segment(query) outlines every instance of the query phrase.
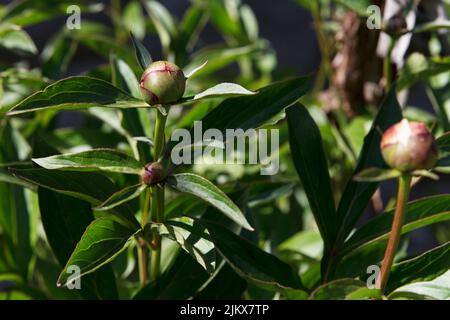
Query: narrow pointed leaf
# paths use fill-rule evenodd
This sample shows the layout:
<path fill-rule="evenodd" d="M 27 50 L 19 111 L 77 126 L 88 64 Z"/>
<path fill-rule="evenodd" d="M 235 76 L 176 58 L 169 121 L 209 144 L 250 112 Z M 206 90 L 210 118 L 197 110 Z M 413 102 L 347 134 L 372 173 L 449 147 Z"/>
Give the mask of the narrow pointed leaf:
<path fill-rule="evenodd" d="M 14 51 L 20 53 L 32 54 L 36 54 L 37 50 L 36 46 L 33 41 L 28 34 L 19 26 L 6 23 L 1 25 L 0 26 L 0 47 Z"/>
<path fill-rule="evenodd" d="M 61 169 L 73 171 L 105 171 L 140 175 L 144 166 L 138 161 L 124 153 L 111 149 L 92 149 L 94 150 L 82 151 L 84 152 L 57 155 L 43 158 L 31 159 L 37 164 L 47 169 Z"/>
<path fill-rule="evenodd" d="M 311 82 L 309 77 L 303 78 L 296 78 L 275 83 L 258 90 L 258 94 L 245 96 L 235 97 L 227 99 L 221 103 L 204 117 L 202 120 L 203 129 L 206 130 L 210 128 L 214 128 L 223 131 L 227 129 L 241 129 L 246 130 L 250 128 L 258 128 L 273 117 L 305 94 L 310 87 Z"/>
<path fill-rule="evenodd" d="M 295 167 L 304 187 L 313 214 L 325 243 L 325 247 L 329 248 L 334 242 L 336 235 L 337 218 L 331 186 L 327 162 L 319 129 L 305 107 L 299 104 L 295 104 L 286 110 L 289 130 L 290 147 Z"/>
<path fill-rule="evenodd" d="M 209 239 L 209 235 L 206 229 L 201 227 L 191 219 L 187 218 L 184 218 L 180 221 L 168 221 L 163 224 L 156 225 L 155 223 L 152 227 L 155 227 L 162 236 L 167 237 L 176 242 L 187 252 L 209 273 L 213 273 L 216 267 L 216 256 L 213 243 Z"/>
<path fill-rule="evenodd" d="M 150 54 L 143 44 L 138 40 L 136 39 L 132 33 L 130 33 L 131 37 L 135 50 L 136 57 L 139 64 L 144 71 L 152 62 L 152 58 Z"/>
<path fill-rule="evenodd" d="M 440 276 L 430 281 L 420 282 L 413 283 L 405 285 L 397 289 L 392 293 L 389 296 L 390 299 L 395 299 L 406 295 L 411 296 L 417 299 L 421 298 L 427 300 L 431 299 L 434 300 L 450 300 L 450 269 L 447 272 Z"/>
<path fill-rule="evenodd" d="M 60 194 L 44 188 L 39 188 L 38 193 L 41 218 L 48 242 L 62 268 L 65 266 L 86 228 L 94 219 L 91 207 L 88 203 L 78 199 Z M 117 291 L 115 279 L 112 268 L 105 266 L 91 275 L 84 278 L 80 293 L 84 298 L 89 299 L 117 299 Z"/>
<path fill-rule="evenodd" d="M 172 42 L 176 36 L 177 30 L 175 22 L 171 14 L 166 7 L 161 4 L 160 2 L 151 0 L 144 0 L 143 3 L 152 22 L 158 34 L 164 52 L 167 52 Z"/>
<path fill-rule="evenodd" d="M 148 187 L 144 184 L 139 184 L 127 187 L 115 193 L 109 198 L 103 202 L 103 203 L 93 209 L 99 211 L 107 211 L 112 209 L 122 204 L 132 200 L 136 198 L 142 194 L 142 192 Z"/>
<path fill-rule="evenodd" d="M 436 165 L 437 169 L 444 170 L 448 171 L 450 166 L 450 132 L 448 132 L 436 139 L 436 143 L 438 147 L 439 151 L 439 159 Z"/>
<path fill-rule="evenodd" d="M 10 170 L 14 175 L 30 183 L 67 195 L 86 201 L 96 206 L 105 201 L 109 196 L 118 190 L 110 179 L 101 174 L 89 172 L 76 172 L 56 170 L 50 170 L 38 168 L 28 169 L 19 169 L 15 168 Z M 127 204 L 117 207 L 110 211 L 111 216 L 124 225 L 132 229 L 139 228 L 140 224 L 136 219 L 133 212 Z"/>
<path fill-rule="evenodd" d="M 76 266 L 80 268 L 80 274 L 72 276 L 72 281 L 84 275 L 91 273 L 111 261 L 124 250 L 125 250 L 136 232 L 124 227 L 112 220 L 100 218 L 94 221 L 89 225 L 68 261 L 57 282 L 58 286 L 65 285 L 72 273 L 69 268 L 72 266 Z"/>
<path fill-rule="evenodd" d="M 401 172 L 397 170 L 393 169 L 370 168 L 369 168 L 368 168 L 364 170 L 355 175 L 353 179 L 354 181 L 363 182 L 379 182 L 399 177 L 401 174 Z"/>
<path fill-rule="evenodd" d="M 204 91 L 194 96 L 192 100 L 187 100 L 190 101 L 199 100 L 207 98 L 226 97 L 233 96 L 254 95 L 258 93 L 249 90 L 237 84 L 233 83 L 222 83 L 207 89 Z"/>
<path fill-rule="evenodd" d="M 310 300 L 347 300 L 349 296 L 353 294 L 359 290 L 363 288 L 367 288 L 367 285 L 363 282 L 359 280 L 351 279 L 340 279 L 325 284 L 317 288 L 310 296 Z"/>
<path fill-rule="evenodd" d="M 387 168 L 381 154 L 380 147 L 381 135 L 387 128 L 401 120 L 402 116 L 401 109 L 396 98 L 396 90 L 392 89 L 380 109 L 372 125 L 371 129 L 364 140 L 363 148 L 359 156 L 358 164 L 355 169 L 355 175 L 364 169 L 372 167 L 383 168 Z M 338 216 L 339 237 L 338 241 L 341 242 L 346 238 L 353 228 L 361 215 L 362 215 L 379 183 L 359 182 L 350 180 L 347 184 L 340 201 L 337 212 Z"/>
<path fill-rule="evenodd" d="M 437 19 L 433 21 L 428 23 L 421 24 L 415 27 L 412 31 L 412 32 L 416 33 L 437 31 L 445 29 L 450 29 L 450 21 L 446 19 Z"/>
<path fill-rule="evenodd" d="M 177 299 L 184 300 L 191 298 L 204 284 L 210 276 L 208 274 L 190 255 L 183 250 L 180 250 L 175 260 L 168 270 L 154 281 L 151 282 L 137 292 L 133 299 L 136 300 L 173 300 Z"/>
<path fill-rule="evenodd" d="M 411 231 L 431 224 L 450 219 L 450 195 L 438 195 L 410 202 L 406 207 L 405 220 L 402 229 L 402 233 L 406 233 Z M 346 242 L 340 254 L 347 254 L 351 251 L 356 249 L 361 246 L 367 246 L 374 242 L 380 241 L 387 238 L 391 228 L 393 217 L 393 210 L 380 215 L 374 218 L 357 230 Z"/>
<path fill-rule="evenodd" d="M 185 77 L 187 78 L 191 78 L 196 73 L 200 70 L 207 65 L 208 61 L 205 61 L 205 62 L 198 66 L 190 70 L 185 72 Z"/>
<path fill-rule="evenodd" d="M 14 115 L 33 111 L 53 109 L 54 110 L 72 110 L 83 109 L 93 107 L 128 108 L 149 107 L 146 103 L 131 96 L 120 89 L 103 80 L 85 76 L 73 76 L 56 82 L 26 98 L 9 110 L 8 115 Z"/>
<path fill-rule="evenodd" d="M 128 30 L 139 39 L 143 39 L 145 36 L 146 26 L 146 22 L 143 11 L 141 5 L 138 1 L 130 1 L 124 8 L 123 12 L 123 16 L 122 20 L 125 27 Z"/>
<path fill-rule="evenodd" d="M 450 269 L 450 242 L 447 243 L 428 251 L 414 258 L 403 261 L 393 266 L 387 285 L 387 293 L 401 286 L 412 282 L 421 281 L 428 281 L 433 279 Z"/>
<path fill-rule="evenodd" d="M 433 180 L 439 180 L 439 176 L 436 174 L 428 170 L 416 170 L 411 173 L 411 174 L 416 177 L 424 177 L 429 178 Z"/>
<path fill-rule="evenodd" d="M 240 209 L 229 199 L 225 193 L 212 183 L 203 177 L 189 173 L 185 173 L 181 174 L 176 174 L 168 178 L 167 181 L 169 185 L 180 192 L 193 194 L 211 205 L 215 207 L 236 223 L 248 230 L 253 230 Z"/>
<path fill-rule="evenodd" d="M 327 278 L 333 278 L 338 262 L 336 258 L 339 253 L 341 247 L 368 205 L 371 198 L 378 186 L 378 182 L 358 182 L 351 179 L 347 184 L 343 192 L 337 208 L 337 237 L 334 245 L 335 249 L 323 256 L 322 263 L 322 275 Z M 380 148 L 380 144 L 382 133 L 388 128 L 402 119 L 402 112 L 396 97 L 396 91 L 393 87 L 388 94 L 373 122 L 371 129 L 364 139 L 363 147 L 359 156 L 358 162 L 354 171 L 354 175 L 369 167 L 384 168 L 388 168 L 382 157 Z"/>
<path fill-rule="evenodd" d="M 256 284 L 265 288 L 278 289 L 301 289 L 301 286 L 291 267 L 274 256 L 262 250 L 247 240 L 235 234 L 229 230 L 215 223 L 209 222 L 202 220 L 201 223 L 205 225 L 217 250 L 223 257 L 233 268 L 240 275 Z"/>

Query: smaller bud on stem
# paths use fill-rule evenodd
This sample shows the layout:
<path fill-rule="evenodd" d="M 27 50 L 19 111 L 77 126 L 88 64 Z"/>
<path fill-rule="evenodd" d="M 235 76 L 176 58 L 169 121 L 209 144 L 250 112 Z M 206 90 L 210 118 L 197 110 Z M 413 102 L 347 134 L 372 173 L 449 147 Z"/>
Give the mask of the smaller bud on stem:
<path fill-rule="evenodd" d="M 383 31 L 392 36 L 397 36 L 407 32 L 407 22 L 402 12 L 399 12 L 386 21 Z"/>
<path fill-rule="evenodd" d="M 159 162 L 154 162 L 146 165 L 141 175 L 142 179 L 142 180 L 146 185 L 150 186 L 155 185 L 164 181 L 167 176 L 167 172 Z"/>

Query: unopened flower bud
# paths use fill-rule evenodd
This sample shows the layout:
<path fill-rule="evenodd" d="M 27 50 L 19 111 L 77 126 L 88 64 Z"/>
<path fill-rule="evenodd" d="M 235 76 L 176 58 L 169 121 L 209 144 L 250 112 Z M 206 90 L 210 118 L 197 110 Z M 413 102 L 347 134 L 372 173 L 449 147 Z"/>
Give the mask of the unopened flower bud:
<path fill-rule="evenodd" d="M 431 169 L 436 163 L 438 156 L 438 152 L 433 135 L 429 132 L 424 124 L 419 122 L 413 122 L 403 119 L 403 120 L 387 129 L 383 135 L 381 142 L 381 151 L 384 159 L 389 166 L 403 172 L 412 171 L 422 169 Z"/>
<path fill-rule="evenodd" d="M 176 65 L 166 61 L 157 61 L 149 65 L 142 75 L 140 82 L 140 90 L 144 99 L 149 105 L 173 103 L 178 101 L 183 95 L 185 90 L 186 78 L 182 70 Z"/>
<path fill-rule="evenodd" d="M 407 31 L 407 23 L 405 18 L 402 12 L 399 12 L 386 21 L 384 28 L 384 31 L 388 34 L 392 36 L 393 36 L 404 33 Z"/>
<path fill-rule="evenodd" d="M 150 163 L 145 166 L 141 176 L 142 176 L 142 180 L 145 184 L 150 186 L 153 185 L 157 184 L 165 180 L 167 173 L 159 162 L 152 162 L 154 163 Z"/>

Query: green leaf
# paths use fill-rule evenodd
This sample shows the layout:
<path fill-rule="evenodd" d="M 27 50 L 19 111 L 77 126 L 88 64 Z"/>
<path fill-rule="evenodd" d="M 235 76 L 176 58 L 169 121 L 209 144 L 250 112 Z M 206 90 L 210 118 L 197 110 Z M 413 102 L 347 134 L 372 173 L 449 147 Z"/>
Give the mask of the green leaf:
<path fill-rule="evenodd" d="M 33 41 L 28 34 L 17 25 L 6 24 L 2 24 L 0 27 L 0 47 L 21 53 L 32 54 L 37 54 L 37 49 Z"/>
<path fill-rule="evenodd" d="M 399 177 L 401 174 L 401 172 L 395 169 L 388 169 L 372 168 L 368 168 L 358 173 L 354 176 L 353 180 L 360 182 L 379 182 Z"/>
<path fill-rule="evenodd" d="M 311 295 L 309 299 L 314 300 L 346 300 L 348 296 L 350 296 L 362 288 L 367 288 L 365 283 L 361 281 L 353 279 L 340 279 L 325 284 L 317 288 Z"/>
<path fill-rule="evenodd" d="M 393 266 L 386 289 L 388 293 L 402 285 L 406 285 L 412 282 L 423 281 L 428 281 L 433 279 L 450 269 L 450 242 L 447 243 L 428 251 L 416 257 L 401 262 Z"/>
<path fill-rule="evenodd" d="M 270 182 L 264 181 L 260 183 L 252 183 L 249 196 L 248 203 L 248 207 L 254 207 L 267 204 L 271 204 L 279 198 L 289 195 L 292 191 L 296 184 L 295 182 Z"/>
<path fill-rule="evenodd" d="M 402 119 L 401 109 L 396 98 L 396 89 L 392 89 L 383 103 L 375 119 L 369 132 L 365 138 L 362 150 L 359 156 L 359 160 L 353 174 L 356 174 L 369 167 L 386 168 L 386 165 L 382 157 L 380 149 L 381 133 L 391 126 Z M 338 218 L 338 231 L 337 246 L 341 245 L 345 239 L 352 230 L 356 223 L 363 213 L 378 185 L 378 183 L 359 182 L 351 180 L 347 183 L 339 203 L 337 212 Z"/>
<path fill-rule="evenodd" d="M 61 169 L 73 171 L 102 171 L 123 173 L 140 175 L 144 166 L 138 161 L 124 153 L 111 149 L 92 149 L 94 150 L 82 151 L 84 152 L 57 155 L 43 158 L 31 159 L 36 163 L 42 167 L 48 169 Z"/>
<path fill-rule="evenodd" d="M 125 250 L 136 232 L 124 227 L 112 220 L 100 218 L 95 220 L 89 225 L 68 261 L 57 282 L 57 286 L 65 285 L 71 274 L 68 269 L 72 266 L 76 266 L 80 268 L 80 273 L 78 276 L 74 274 L 71 280 L 75 280 L 82 276 L 92 272 L 111 261 L 124 250 Z"/>
<path fill-rule="evenodd" d="M 200 292 L 196 294 L 195 299 L 198 300 L 238 300 L 242 299 L 243 294 L 247 287 L 247 282 L 239 276 L 229 264 L 222 263 L 218 271 L 207 284 L 206 287 L 202 288 Z"/>
<path fill-rule="evenodd" d="M 412 53 L 408 58 L 404 66 L 401 70 L 399 74 L 399 78 L 397 82 L 399 90 L 404 89 L 410 87 L 417 82 L 422 80 L 427 81 L 431 77 L 444 72 L 448 71 L 450 67 L 450 58 L 447 57 L 443 58 L 426 58 L 423 54 L 419 53 Z"/>
<path fill-rule="evenodd" d="M 78 45 L 77 41 L 73 40 L 69 35 L 67 30 L 63 30 L 55 35 L 52 39 L 48 42 L 43 50 L 41 57 L 45 64 L 42 67 L 42 71 L 43 75 L 52 79 L 60 79 L 67 70 L 70 62 L 76 52 Z"/>
<path fill-rule="evenodd" d="M 308 258 L 313 259 L 318 259 L 322 256 L 323 250 L 323 241 L 320 235 L 317 231 L 310 230 L 306 230 L 297 233 L 283 242 L 278 246 L 278 251 L 281 253 L 295 253 Z"/>
<path fill-rule="evenodd" d="M 368 16 L 368 12 L 367 10 L 372 4 L 373 3 L 369 0 L 337 0 L 335 1 L 343 5 L 359 14 L 361 16 Z"/>
<path fill-rule="evenodd" d="M 196 216 L 201 213 L 203 213 L 207 206 L 207 204 L 198 198 L 194 198 L 189 193 L 184 195 L 180 195 L 168 203 L 165 208 L 165 216 L 167 219 L 171 219 L 183 216 Z"/>
<path fill-rule="evenodd" d="M 188 102 L 195 101 L 207 98 L 226 97 L 234 96 L 253 95 L 257 94 L 257 92 L 250 91 L 239 85 L 234 83 L 221 83 L 219 84 L 207 89 L 204 91 L 195 95 L 192 99 L 186 98 Z"/>
<path fill-rule="evenodd" d="M 438 19 L 436 20 L 431 22 L 418 25 L 411 31 L 415 33 L 428 32 L 438 31 L 444 29 L 450 29 L 450 20 Z"/>
<path fill-rule="evenodd" d="M 275 83 L 258 90 L 258 94 L 231 98 L 225 100 L 205 116 L 202 120 L 203 129 L 206 130 L 210 128 L 214 128 L 223 131 L 227 129 L 241 129 L 246 130 L 252 128 L 258 128 L 277 114 L 297 100 L 309 90 L 310 86 L 310 78 L 295 78 L 288 80 Z"/>
<path fill-rule="evenodd" d="M 215 0 L 211 1 L 205 1 L 203 2 L 207 7 L 209 13 L 211 17 L 212 22 L 219 30 L 223 34 L 233 38 L 241 39 L 244 34 L 239 18 L 238 13 L 235 6 L 229 5 L 231 3 L 227 2 Z"/>
<path fill-rule="evenodd" d="M 61 128 L 48 132 L 42 133 L 42 138 L 45 142 L 56 150 L 61 153 L 71 153 L 82 148 L 86 150 L 93 148 L 114 148 L 120 143 L 125 141 L 122 137 L 114 132 L 100 132 L 94 128 Z"/>
<path fill-rule="evenodd" d="M 439 180 L 439 176 L 436 174 L 428 170 L 414 170 L 414 171 L 410 173 L 415 177 L 424 177 L 429 178 L 433 180 Z"/>
<path fill-rule="evenodd" d="M 450 132 L 448 132 L 436 139 L 436 143 L 440 151 L 441 152 L 446 153 L 450 153 Z"/>
<path fill-rule="evenodd" d="M 139 1 L 130 1 L 125 7 L 123 13 L 123 23 L 126 29 L 136 36 L 138 40 L 139 39 L 143 39 L 145 36 L 146 27 L 146 23 L 142 8 Z"/>
<path fill-rule="evenodd" d="M 135 50 L 136 57 L 142 69 L 145 70 L 152 62 L 152 58 L 150 54 L 143 44 L 138 40 L 136 39 L 132 33 L 131 32 L 131 37 Z"/>
<path fill-rule="evenodd" d="M 325 244 L 325 250 L 329 250 L 335 240 L 336 236 L 337 219 L 327 162 L 319 129 L 305 107 L 300 104 L 296 104 L 286 110 L 289 132 L 290 149 L 297 173 L 301 179 L 303 185 L 313 214 Z"/>
<path fill-rule="evenodd" d="M 395 299 L 404 296 L 404 294 L 412 294 L 417 300 L 417 296 L 425 297 L 423 298 L 427 299 L 446 300 L 450 299 L 450 270 L 444 274 L 431 281 L 423 282 L 418 282 L 406 285 L 397 289 L 387 297 L 391 299 Z"/>
<path fill-rule="evenodd" d="M 175 22 L 169 11 L 160 3 L 156 1 L 150 0 L 144 1 L 144 5 L 158 33 L 164 52 L 167 53 L 172 41 L 176 35 L 176 27 Z"/>
<path fill-rule="evenodd" d="M 439 151 L 439 159 L 436 165 L 437 169 L 437 171 L 443 170 L 447 170 L 450 165 L 450 132 L 448 132 L 436 139 L 436 143 L 438 147 Z"/>
<path fill-rule="evenodd" d="M 68 7 L 74 4 L 74 2 L 70 0 L 24 0 L 20 1 L 14 1 L 4 8 L 5 10 L 1 17 L 2 20 L 17 24 L 23 26 L 29 26 L 52 18 L 56 16 L 66 16 Z M 98 3 L 89 4 L 87 1 L 77 1 L 77 5 L 82 13 L 95 13 L 103 10 L 103 5 Z"/>
<path fill-rule="evenodd" d="M 73 110 L 94 107 L 125 108 L 130 108 L 149 107 L 146 103 L 130 96 L 125 92 L 102 80 L 84 76 L 74 76 L 56 82 L 47 87 L 43 90 L 35 93 L 14 106 L 8 113 L 8 115 L 13 115 L 40 110 L 56 109 L 57 110 Z"/>
<path fill-rule="evenodd" d="M 406 207 L 405 220 L 402 229 L 402 234 L 410 232 L 414 230 L 431 224 L 450 219 L 450 195 L 438 195 L 410 202 Z M 387 239 L 390 231 L 394 214 L 392 210 L 374 218 L 357 230 L 346 242 L 339 254 L 346 254 L 362 246 L 366 246 L 372 243 Z"/>
<path fill-rule="evenodd" d="M 86 201 L 96 206 L 104 202 L 109 196 L 118 190 L 110 179 L 101 174 L 89 172 L 77 172 L 54 170 L 40 169 L 42 168 L 24 169 L 10 168 L 10 171 L 16 176 L 26 181 L 48 189 Z M 115 218 L 119 222 L 131 229 L 135 229 L 140 228 L 140 224 L 136 219 L 130 207 L 126 205 L 114 208 L 111 212 L 111 218 Z"/>
<path fill-rule="evenodd" d="M 248 38 L 252 41 L 256 41 L 258 39 L 259 31 L 258 21 L 255 15 L 255 14 L 249 5 L 248 5 L 243 4 L 240 8 L 240 15 L 244 29 Z"/>
<path fill-rule="evenodd" d="M 189 173 L 184 173 L 180 174 L 175 174 L 167 179 L 167 183 L 172 187 L 180 192 L 193 194 L 211 205 L 215 207 L 236 223 L 248 230 L 253 230 L 240 209 L 227 197 L 225 193 L 212 183 L 203 177 Z"/>
<path fill-rule="evenodd" d="M 207 272 L 188 254 L 183 250 L 181 250 L 170 268 L 162 275 L 137 292 L 133 299 L 136 300 L 167 300 L 171 299 L 184 300 L 191 298 L 204 284 L 208 280 L 209 276 Z"/>
<path fill-rule="evenodd" d="M 141 95 L 139 88 L 139 83 L 137 78 L 130 66 L 123 60 L 119 58 L 115 55 L 112 55 L 111 58 L 112 74 L 113 74 L 112 78 L 112 83 L 116 86 L 124 90 L 129 93 L 134 97 L 140 99 Z"/>
<path fill-rule="evenodd" d="M 258 48 L 254 45 L 246 45 L 246 46 L 230 48 L 226 46 L 216 46 L 208 47 L 197 52 L 191 57 L 189 62 L 184 69 L 187 73 L 189 73 L 200 65 L 206 61 L 208 61 L 208 64 L 200 70 L 196 71 L 196 76 L 205 76 L 213 73 L 239 60 L 240 58 L 245 57 L 257 51 Z"/>
<path fill-rule="evenodd" d="M 19 186 L 23 186 L 21 187 L 27 188 L 33 191 L 36 191 L 37 189 L 35 185 L 27 182 L 2 171 L 0 171 L 0 182 L 4 182 L 8 184 L 13 184 Z"/>
<path fill-rule="evenodd" d="M 213 243 L 208 239 L 209 237 L 205 228 L 198 225 L 194 220 L 188 218 L 184 218 L 180 221 L 167 221 L 163 224 L 153 224 L 151 228 L 156 228 L 161 235 L 170 239 L 176 242 L 187 252 L 209 273 L 213 273 L 216 267 L 216 257 Z"/>
<path fill-rule="evenodd" d="M 34 217 L 37 212 L 34 208 L 34 196 L 31 192 L 16 184 L 0 182 L 0 193 L 1 197 L 0 204 L 0 271 L 14 272 L 20 274 L 23 279 L 27 279 L 29 275 L 30 265 L 33 255 L 33 246 L 35 242 L 36 235 L 37 221 Z M 8 162 L 13 160 L 17 160 L 18 147 L 13 138 L 13 129 L 9 123 L 4 126 L 0 127 L 0 163 Z"/>
<path fill-rule="evenodd" d="M 122 204 L 130 201 L 136 198 L 142 194 L 142 192 L 148 187 L 144 184 L 140 183 L 135 185 L 127 187 L 115 193 L 110 197 L 102 203 L 93 209 L 100 211 L 107 211 L 112 209 Z"/>
<path fill-rule="evenodd" d="M 278 289 L 302 289 L 299 280 L 294 274 L 290 266 L 286 264 L 274 256 L 262 250 L 247 240 L 237 235 L 225 228 L 215 223 L 202 220 L 201 223 L 205 225 L 217 250 L 223 257 L 235 270 L 241 276 L 265 288 Z"/>
<path fill-rule="evenodd" d="M 205 62 L 189 71 L 190 72 L 185 72 L 185 76 L 187 79 L 192 77 L 193 76 L 199 71 L 207 65 L 208 61 L 205 61 Z"/>
<path fill-rule="evenodd" d="M 83 201 L 57 193 L 47 189 L 39 188 L 38 192 L 41 217 L 47 240 L 60 265 L 63 267 L 67 262 L 78 241 L 86 228 L 94 218 L 90 205 Z M 117 299 L 117 290 L 113 270 L 106 266 L 94 273 L 84 278 L 80 293 L 85 299 L 91 299 L 94 297 L 98 299 Z"/>
<path fill-rule="evenodd" d="M 205 25 L 208 19 L 207 12 L 200 6 L 198 7 L 194 4 L 189 7 L 186 11 L 181 21 L 178 26 L 178 35 L 176 41 L 174 52 L 178 52 L 183 50 L 189 52 L 193 49 L 201 31 L 201 30 Z M 178 53 L 176 57 L 178 60 Z"/>
<path fill-rule="evenodd" d="M 135 73 L 139 74 L 142 70 L 137 62 L 132 50 L 130 50 L 128 46 L 124 46 L 123 44 L 116 41 L 114 37 L 114 30 L 104 24 L 90 21 L 85 19 L 82 22 L 81 28 L 72 30 L 70 34 L 73 39 L 105 59 L 109 59 L 111 54 L 113 53 L 125 61 L 129 65 L 130 65 Z M 108 78 L 103 78 L 99 75 L 100 79 L 109 80 Z M 105 70 L 103 71 L 109 73 L 111 70 Z"/>

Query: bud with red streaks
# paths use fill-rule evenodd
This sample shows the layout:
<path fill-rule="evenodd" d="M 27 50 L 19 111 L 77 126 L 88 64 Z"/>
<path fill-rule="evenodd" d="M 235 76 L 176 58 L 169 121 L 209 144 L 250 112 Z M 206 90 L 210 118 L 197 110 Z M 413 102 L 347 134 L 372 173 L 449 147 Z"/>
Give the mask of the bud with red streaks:
<path fill-rule="evenodd" d="M 427 170 L 433 168 L 438 158 L 438 152 L 434 137 L 427 129 L 423 123 L 417 122 L 412 122 L 404 119 L 386 130 L 382 138 L 380 147 L 384 159 L 389 166 L 403 172 L 425 169 Z"/>
<path fill-rule="evenodd" d="M 149 163 L 145 166 L 143 171 L 141 175 L 143 183 L 144 182 L 147 186 L 155 185 L 164 181 L 167 176 L 167 172 L 159 162 L 152 162 L 154 163 Z"/>
<path fill-rule="evenodd" d="M 150 105 L 174 103 L 178 101 L 183 95 L 185 90 L 186 78 L 182 70 L 177 66 L 167 61 L 157 61 L 149 65 L 142 75 L 140 82 L 140 90 L 145 101 Z"/>

